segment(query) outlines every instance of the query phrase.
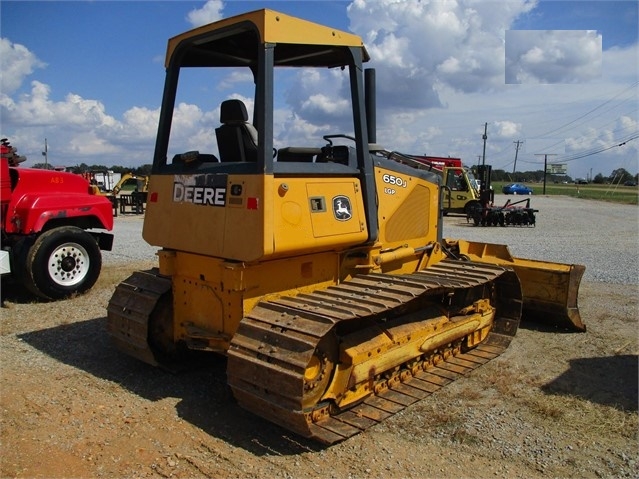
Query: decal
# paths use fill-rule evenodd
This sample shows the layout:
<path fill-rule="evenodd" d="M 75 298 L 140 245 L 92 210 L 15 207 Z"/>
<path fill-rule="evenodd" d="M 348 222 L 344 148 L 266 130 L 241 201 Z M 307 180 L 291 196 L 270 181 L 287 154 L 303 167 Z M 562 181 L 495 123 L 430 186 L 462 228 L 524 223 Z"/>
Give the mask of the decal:
<path fill-rule="evenodd" d="M 333 212 L 335 217 L 338 221 L 347 221 L 351 219 L 352 215 L 352 209 L 349 198 L 345 196 L 337 196 L 332 199 L 333 208 Z"/>
<path fill-rule="evenodd" d="M 252 210 L 257 210 L 259 207 L 259 199 L 255 197 L 249 197 L 247 200 L 247 209 Z"/>
<path fill-rule="evenodd" d="M 227 174 L 203 174 L 201 175 L 177 175 L 174 177 L 173 194 L 173 201 L 179 203 L 190 203 L 208 206 L 217 206 L 222 207 L 226 206 Z"/>
<path fill-rule="evenodd" d="M 310 197 L 309 199 L 311 208 L 311 212 L 314 213 L 325 212 L 326 210 L 325 200 L 324 197 Z"/>
<path fill-rule="evenodd" d="M 392 185 L 399 186 L 397 187 L 407 188 L 407 182 L 406 180 L 396 176 L 388 174 L 384 174 L 382 177 L 382 181 L 385 183 Z"/>

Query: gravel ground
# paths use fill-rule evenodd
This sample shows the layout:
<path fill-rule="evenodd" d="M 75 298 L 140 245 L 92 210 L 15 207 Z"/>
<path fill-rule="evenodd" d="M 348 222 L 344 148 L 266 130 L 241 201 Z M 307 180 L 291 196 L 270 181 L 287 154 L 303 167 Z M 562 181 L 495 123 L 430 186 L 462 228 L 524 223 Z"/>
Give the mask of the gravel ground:
<path fill-rule="evenodd" d="M 293 435 L 238 408 L 226 384 L 224 358 L 213 357 L 200 369 L 174 376 L 122 355 L 111 345 L 106 334 L 106 306 L 116 284 L 134 271 L 155 264 L 155 249 L 141 241 L 142 216 L 127 215 L 116 218 L 115 251 L 104 254 L 104 269 L 97 286 L 85 295 L 56 303 L 39 303 L 23 298 L 10 288 L 4 288 L 0 324 L 0 477 L 72 477 L 381 478 L 469 477 L 538 478 L 553 477 L 608 478 L 639 477 L 637 392 L 638 362 L 637 247 L 639 242 L 637 207 L 565 198 L 534 196 L 531 204 L 539 210 L 536 228 L 473 227 L 462 217 L 445 217 L 444 236 L 508 244 L 515 256 L 587 265 L 578 302 L 588 333 L 560 333 L 524 323 L 507 351 L 498 358 L 366 432 L 334 446 L 322 447 Z"/>
<path fill-rule="evenodd" d="M 125 263 L 134 261 L 155 260 L 155 253 L 159 248 L 150 245 L 145 242 L 142 237 L 143 215 L 120 215 L 114 219 L 114 226 L 113 230 L 114 238 L 113 250 L 109 252 L 103 252 L 103 265 L 119 265 Z"/>
<path fill-rule="evenodd" d="M 507 244 L 513 256 L 549 261 L 586 265 L 584 280 L 635 285 L 639 284 L 639 232 L 639 212 L 636 206 L 611 204 L 603 202 L 583 200 L 569 197 L 532 196 L 531 207 L 538 210 L 535 227 L 476 227 L 461 216 L 445 218 L 444 236 L 484 242 Z M 495 195 L 494 205 L 504 205 L 507 200 L 518 201 L 523 197 Z"/>

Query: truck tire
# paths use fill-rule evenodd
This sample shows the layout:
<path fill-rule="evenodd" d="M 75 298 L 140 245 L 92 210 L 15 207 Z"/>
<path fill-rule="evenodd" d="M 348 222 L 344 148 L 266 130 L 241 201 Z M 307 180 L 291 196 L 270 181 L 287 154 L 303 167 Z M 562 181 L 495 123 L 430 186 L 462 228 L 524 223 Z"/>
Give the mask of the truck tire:
<path fill-rule="evenodd" d="M 46 299 L 57 300 L 88 291 L 96 282 L 100 274 L 102 260 L 100 250 L 96 241 L 91 234 L 79 228 L 71 226 L 63 226 L 46 231 L 37 238 L 26 254 L 25 266 L 26 270 L 26 286 L 34 293 Z"/>

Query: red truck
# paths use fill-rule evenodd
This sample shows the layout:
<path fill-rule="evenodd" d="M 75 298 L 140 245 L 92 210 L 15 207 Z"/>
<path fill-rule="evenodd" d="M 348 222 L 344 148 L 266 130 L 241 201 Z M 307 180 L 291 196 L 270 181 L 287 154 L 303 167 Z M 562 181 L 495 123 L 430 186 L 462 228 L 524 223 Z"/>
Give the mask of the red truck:
<path fill-rule="evenodd" d="M 49 300 L 56 300 L 87 291 L 94 285 L 100 274 L 102 262 L 101 250 L 111 251 L 114 236 L 107 232 L 113 229 L 113 212 L 111 203 L 106 197 L 93 194 L 88 181 L 78 175 L 64 172 L 18 167 L 25 158 L 17 155 L 16 149 L 5 139 L 1 139 L 0 190 L 1 245 L 0 254 L 0 273 L 4 279 L 8 275 L 36 296 Z"/>

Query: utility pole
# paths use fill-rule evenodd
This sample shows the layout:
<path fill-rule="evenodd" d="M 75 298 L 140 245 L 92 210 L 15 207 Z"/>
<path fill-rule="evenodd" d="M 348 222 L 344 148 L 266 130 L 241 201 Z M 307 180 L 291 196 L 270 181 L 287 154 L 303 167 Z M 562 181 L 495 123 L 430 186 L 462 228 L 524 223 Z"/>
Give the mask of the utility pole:
<path fill-rule="evenodd" d="M 45 158 L 45 169 L 49 170 L 48 169 L 48 151 L 47 138 L 45 138 L 45 145 L 44 150 L 42 153 L 42 154 Z"/>
<path fill-rule="evenodd" d="M 513 176 L 515 173 L 516 169 L 516 165 L 518 154 L 519 148 L 521 143 L 522 145 L 523 141 L 517 140 L 516 142 L 512 142 L 516 144 L 516 151 L 513 169 Z"/>
<path fill-rule="evenodd" d="M 544 156 L 544 174 L 543 179 L 544 177 L 543 186 L 543 193 L 545 196 L 546 192 L 546 185 L 547 165 L 547 157 L 550 156 L 558 156 L 555 154 L 535 154 L 535 156 Z"/>

